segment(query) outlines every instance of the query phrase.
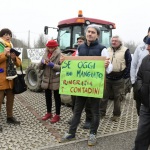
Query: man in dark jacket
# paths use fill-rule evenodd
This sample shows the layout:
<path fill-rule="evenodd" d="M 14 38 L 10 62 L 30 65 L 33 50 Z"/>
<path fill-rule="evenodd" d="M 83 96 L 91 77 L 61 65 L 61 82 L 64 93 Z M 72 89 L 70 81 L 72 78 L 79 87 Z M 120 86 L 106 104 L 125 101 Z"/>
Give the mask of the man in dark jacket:
<path fill-rule="evenodd" d="M 75 135 L 78 125 L 79 124 L 82 111 L 83 110 L 86 103 L 87 102 L 91 103 L 90 104 L 90 108 L 92 113 L 92 120 L 90 128 L 90 133 L 88 141 L 88 145 L 90 145 L 91 146 L 96 144 L 96 135 L 99 124 L 100 117 L 99 112 L 99 108 L 100 98 L 86 97 L 81 96 L 77 96 L 75 104 L 74 112 L 71 124 L 69 130 L 69 132 L 64 135 L 61 142 L 68 141 L 69 141 L 75 138 Z M 92 25 L 87 26 L 86 31 L 86 39 L 85 43 L 80 45 L 78 49 L 79 56 L 104 56 L 108 58 L 109 58 L 109 56 L 107 50 L 104 45 L 99 44 L 98 40 L 100 33 L 100 29 L 98 25 L 90 24 Z M 111 72 L 112 68 L 112 65 L 111 65 L 109 60 L 107 58 L 105 61 L 105 65 L 106 71 L 107 73 Z"/>
<path fill-rule="evenodd" d="M 138 91 L 141 98 L 141 103 L 139 121 L 138 125 L 137 134 L 135 141 L 135 146 L 133 150 L 148 150 L 148 148 L 150 145 L 150 39 L 149 37 L 146 43 L 147 44 L 147 49 L 149 53 L 149 54 L 143 58 L 141 65 L 137 74 L 137 80 L 135 84 L 137 91 Z"/>

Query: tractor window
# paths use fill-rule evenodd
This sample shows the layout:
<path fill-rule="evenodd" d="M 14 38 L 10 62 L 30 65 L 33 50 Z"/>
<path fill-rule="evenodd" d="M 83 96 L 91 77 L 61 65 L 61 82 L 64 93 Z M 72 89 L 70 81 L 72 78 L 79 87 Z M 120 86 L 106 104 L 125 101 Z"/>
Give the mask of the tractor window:
<path fill-rule="evenodd" d="M 104 27 L 101 27 L 100 29 L 101 31 L 99 40 L 101 44 L 107 47 L 111 46 L 110 45 L 111 31 L 111 30 Z"/>
<path fill-rule="evenodd" d="M 77 43 L 77 39 L 80 35 L 81 37 L 81 26 L 74 26 L 73 29 L 73 34 L 72 39 L 73 37 L 73 42 L 71 43 L 73 43 L 72 47 L 75 48 L 79 45 Z"/>
<path fill-rule="evenodd" d="M 58 38 L 60 49 L 63 50 L 69 48 L 70 48 L 70 43 L 71 31 L 69 27 L 64 27 L 66 28 L 61 28 L 58 33 L 58 37 L 60 38 Z"/>

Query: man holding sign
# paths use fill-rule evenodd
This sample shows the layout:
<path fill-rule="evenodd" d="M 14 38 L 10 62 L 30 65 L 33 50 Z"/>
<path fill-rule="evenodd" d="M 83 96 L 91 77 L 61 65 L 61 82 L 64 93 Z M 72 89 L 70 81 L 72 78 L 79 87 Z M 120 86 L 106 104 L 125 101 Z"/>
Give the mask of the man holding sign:
<path fill-rule="evenodd" d="M 109 73 L 112 71 L 112 65 L 109 60 L 109 56 L 105 47 L 98 42 L 98 38 L 100 34 L 100 29 L 98 25 L 92 24 L 88 26 L 87 27 L 85 31 L 86 33 L 86 39 L 85 43 L 80 45 L 78 49 L 79 56 L 93 56 L 94 61 L 90 60 L 91 61 L 78 61 L 77 63 L 78 69 L 82 66 L 82 70 L 78 70 L 77 75 L 83 78 L 83 74 L 88 76 L 90 80 L 84 81 L 76 80 L 71 82 L 77 82 L 73 84 L 85 85 L 82 89 L 82 93 L 86 94 L 87 91 L 87 94 L 89 89 L 90 88 L 86 89 L 87 85 L 91 86 L 93 92 L 91 93 L 98 93 L 98 92 L 94 86 L 93 88 L 93 82 L 89 82 L 95 78 L 99 79 L 103 76 L 102 75 L 100 71 L 98 72 L 95 70 L 95 72 L 85 72 L 81 72 L 85 70 L 83 68 L 88 68 L 92 70 L 96 69 L 97 69 L 95 59 L 94 55 L 95 56 L 104 56 L 107 58 L 102 62 L 106 61 L 103 64 L 99 63 L 100 67 L 99 70 L 102 70 L 106 68 L 106 72 Z M 74 139 L 77 128 L 80 121 L 81 115 L 85 105 L 87 101 L 89 101 L 91 108 L 92 116 L 92 120 L 90 129 L 90 133 L 88 141 L 88 145 L 92 146 L 96 144 L 96 138 L 97 130 L 99 125 L 100 117 L 99 110 L 100 96 L 98 97 L 94 97 L 94 95 L 90 97 L 83 95 L 81 96 L 77 96 L 75 104 L 74 112 L 71 124 L 69 130 L 69 132 L 65 134 L 62 138 L 61 142 L 69 141 Z M 65 61 L 62 65 L 61 75 L 63 72 L 63 68 Z M 69 67 L 70 64 L 71 66 L 71 61 L 67 61 Z M 68 71 L 68 75 L 69 77 L 69 73 Z M 67 84 L 67 83 L 68 82 L 64 83 Z M 61 88 L 60 91 L 62 90 Z"/>

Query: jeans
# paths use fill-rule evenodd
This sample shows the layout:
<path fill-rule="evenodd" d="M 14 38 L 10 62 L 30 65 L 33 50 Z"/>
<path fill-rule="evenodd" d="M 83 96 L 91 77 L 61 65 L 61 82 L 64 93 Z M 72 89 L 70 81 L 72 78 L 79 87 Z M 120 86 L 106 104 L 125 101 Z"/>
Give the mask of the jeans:
<path fill-rule="evenodd" d="M 100 98 L 91 98 L 90 96 L 90 98 L 79 96 L 77 96 L 76 99 L 74 110 L 74 112 L 71 124 L 69 130 L 69 134 L 75 134 L 77 129 L 78 124 L 79 124 L 82 112 L 85 106 L 86 102 L 90 103 L 90 109 L 92 114 L 92 118 L 90 130 L 90 133 L 95 134 L 97 133 L 97 130 L 99 125 L 100 117 L 99 112 L 99 108 Z"/>
<path fill-rule="evenodd" d="M 89 101 L 86 101 L 85 108 L 86 117 L 85 121 L 88 122 L 90 122 L 92 119 L 92 115 L 90 107 L 90 105 Z M 71 96 L 72 102 L 72 111 L 74 111 L 75 104 L 76 100 L 76 96 Z"/>

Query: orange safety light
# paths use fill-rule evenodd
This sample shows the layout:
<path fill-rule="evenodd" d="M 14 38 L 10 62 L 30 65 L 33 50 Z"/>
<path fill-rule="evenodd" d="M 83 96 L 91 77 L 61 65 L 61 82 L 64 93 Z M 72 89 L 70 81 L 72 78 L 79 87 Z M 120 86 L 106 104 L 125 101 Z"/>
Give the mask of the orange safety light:
<path fill-rule="evenodd" d="M 78 23 L 85 23 L 85 19 L 83 18 L 79 18 L 75 21 Z"/>
<path fill-rule="evenodd" d="M 78 17 L 83 17 L 83 15 L 82 10 L 79 10 L 78 13 Z"/>

